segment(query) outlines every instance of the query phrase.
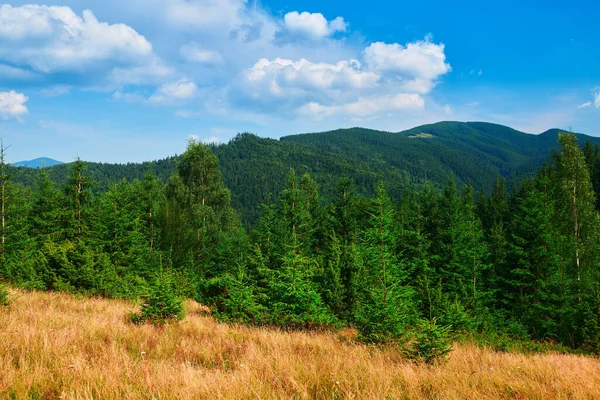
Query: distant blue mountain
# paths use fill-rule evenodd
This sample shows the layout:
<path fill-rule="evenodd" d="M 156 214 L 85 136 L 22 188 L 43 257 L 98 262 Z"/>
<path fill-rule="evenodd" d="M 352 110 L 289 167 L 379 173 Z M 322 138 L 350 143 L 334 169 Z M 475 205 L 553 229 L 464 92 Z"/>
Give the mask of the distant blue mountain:
<path fill-rule="evenodd" d="M 49 158 L 45 157 L 40 157 L 42 158 L 37 158 L 32 160 L 26 161 L 21 161 L 10 164 L 13 166 L 20 167 L 18 166 L 25 167 L 34 168 L 49 167 L 57 165 L 64 164 L 63 162 Z"/>

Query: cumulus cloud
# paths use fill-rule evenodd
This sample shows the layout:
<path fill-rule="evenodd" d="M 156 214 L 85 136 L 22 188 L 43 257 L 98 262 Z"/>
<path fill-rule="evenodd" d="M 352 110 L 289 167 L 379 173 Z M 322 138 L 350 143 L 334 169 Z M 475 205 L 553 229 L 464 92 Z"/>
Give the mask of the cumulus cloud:
<path fill-rule="evenodd" d="M 430 38 L 405 44 L 376 42 L 365 47 L 354 41 L 337 39 L 350 28 L 342 16 L 329 20 L 321 13 L 292 11 L 280 17 L 273 14 L 256 2 L 244 0 L 145 0 L 86 2 L 95 11 L 83 11 L 80 0 L 62 0 L 59 6 L 25 5 L 20 7 L 0 5 L 0 68 L 29 79 L 40 76 L 52 86 L 91 87 L 112 92 L 112 100 L 181 107 L 175 115 L 186 118 L 203 113 L 232 116 L 297 118 L 301 109 L 322 117 L 355 113 L 362 116 L 397 110 L 422 108 L 426 97 L 450 69 L 446 59 L 444 45 L 435 43 Z M 201 95 L 206 98 L 201 111 L 182 109 Z"/>
<path fill-rule="evenodd" d="M 364 58 L 367 65 L 370 69 L 385 74 L 391 79 L 396 79 L 404 82 L 415 90 L 425 93 L 431 89 L 438 78 L 451 70 L 450 64 L 446 63 L 445 48 L 443 44 L 432 43 L 427 37 L 425 40 L 409 43 L 405 46 L 397 43 L 389 44 L 381 42 L 372 43 L 364 51 Z"/>
<path fill-rule="evenodd" d="M 427 39 L 402 46 L 398 44 L 374 43 L 362 51 L 363 62 L 355 59 L 340 61 L 335 63 L 313 62 L 303 58 L 297 61 L 285 58 L 261 59 L 252 67 L 243 72 L 230 93 L 237 100 L 245 101 L 245 105 L 259 111 L 270 108 L 294 114 L 294 109 L 303 115 L 311 115 L 321 118 L 353 112 L 358 116 L 374 115 L 387 110 L 423 108 L 424 98 L 420 95 L 429 93 L 438 82 L 440 77 L 450 70 L 450 65 L 445 62 L 444 45 L 432 43 Z"/>
<path fill-rule="evenodd" d="M 379 78 L 377 74 L 362 70 L 360 62 L 356 60 L 340 61 L 334 64 L 326 63 L 314 63 L 304 59 L 296 61 L 288 59 L 277 58 L 270 60 L 262 58 L 254 66 L 244 71 L 231 89 L 230 100 L 248 108 L 256 110 L 263 110 L 274 109 L 286 112 L 291 112 L 296 108 L 308 102 L 315 102 L 328 104 L 343 96 L 351 96 L 354 91 L 367 91 L 377 87 Z"/>
<path fill-rule="evenodd" d="M 345 32 L 347 27 L 346 23 L 342 17 L 338 17 L 331 21 L 329 21 L 320 13 L 299 12 L 295 11 L 286 14 L 283 20 L 284 28 L 288 33 L 306 38 L 315 39 L 321 39 L 332 35 L 338 32 Z"/>
<path fill-rule="evenodd" d="M 336 88 L 367 88 L 376 86 L 379 77 L 374 73 L 363 71 L 358 60 L 342 61 L 335 64 L 321 63 L 313 63 L 305 59 L 301 59 L 295 62 L 289 59 L 277 58 L 273 61 L 262 58 L 254 66 L 245 72 L 245 77 L 248 83 L 264 85 L 273 95 L 284 94 L 283 89 L 292 87 L 303 88 L 308 90 Z"/>
<path fill-rule="evenodd" d="M 354 102 L 345 104 L 327 106 L 313 102 L 308 103 L 298 109 L 299 114 L 311 117 L 315 119 L 321 119 L 335 115 L 339 115 L 363 118 L 377 115 L 385 112 L 389 112 L 420 109 L 424 107 L 424 99 L 418 94 L 400 93 L 402 94 L 392 95 L 377 96 L 366 98 L 361 98 Z"/>
<path fill-rule="evenodd" d="M 21 121 L 23 116 L 29 112 L 25 104 L 29 98 L 22 93 L 19 93 L 15 91 L 10 91 L 8 92 L 0 92 L 0 116 L 3 120 L 7 120 L 14 119 Z"/>
<path fill-rule="evenodd" d="M 135 63 L 152 55 L 152 46 L 146 39 L 132 28 L 123 24 L 110 24 L 98 21 L 90 9 L 83 11 L 82 16 L 78 16 L 68 7 L 29 5 L 18 7 L 3 4 L 0 8 L 0 37 L 3 42 L 0 52 L 0 57 L 14 64 L 29 67 L 36 71 L 47 73 L 80 70 L 97 62 L 109 60 L 117 63 L 128 64 Z"/>

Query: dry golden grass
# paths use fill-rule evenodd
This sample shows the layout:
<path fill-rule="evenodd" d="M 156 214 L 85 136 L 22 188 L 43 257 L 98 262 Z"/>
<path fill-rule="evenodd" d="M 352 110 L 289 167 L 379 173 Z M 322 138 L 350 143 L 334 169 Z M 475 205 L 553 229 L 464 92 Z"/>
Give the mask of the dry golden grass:
<path fill-rule="evenodd" d="M 513 398 L 518 399 L 600 399 L 600 360 L 589 357 L 553 354 L 523 355 L 499 353 L 469 345 L 457 345 L 446 364 L 432 367 L 408 362 L 391 349 L 382 350 L 352 343 L 352 332 L 330 333 L 290 332 L 218 324 L 199 304 L 188 303 L 188 317 L 183 321 L 162 327 L 129 324 L 126 316 L 136 308 L 131 302 L 97 299 L 80 299 L 65 294 L 47 293 L 19 293 L 19 297 L 7 308 L 0 309 L 0 398 L 126 399 L 279 399 L 283 398 L 354 399 L 416 398 L 469 399 Z"/>

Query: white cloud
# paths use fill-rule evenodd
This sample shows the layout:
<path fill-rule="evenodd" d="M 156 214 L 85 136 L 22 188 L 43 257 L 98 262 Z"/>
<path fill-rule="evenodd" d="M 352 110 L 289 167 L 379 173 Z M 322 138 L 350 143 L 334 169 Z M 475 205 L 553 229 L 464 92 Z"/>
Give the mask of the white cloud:
<path fill-rule="evenodd" d="M 374 73 L 363 71 L 360 64 L 357 60 L 341 61 L 335 64 L 321 63 L 313 63 L 305 59 L 301 59 L 295 62 L 291 60 L 278 58 L 272 61 L 262 58 L 254 66 L 245 72 L 245 77 L 248 83 L 266 86 L 272 95 L 286 95 L 286 88 L 303 88 L 307 90 L 338 88 L 371 88 L 377 85 L 379 76 Z"/>
<path fill-rule="evenodd" d="M 196 96 L 198 89 L 197 85 L 191 81 L 186 79 L 182 79 L 178 81 L 161 85 L 153 95 L 147 100 L 151 103 L 160 104 L 171 103 L 179 101 L 183 101 L 191 99 Z"/>
<path fill-rule="evenodd" d="M 200 140 L 199 136 L 194 134 L 190 134 L 189 136 L 188 134 L 188 140 L 192 140 L 196 142 L 198 142 Z"/>
<path fill-rule="evenodd" d="M 405 45 L 378 43 L 368 46 L 361 54 L 364 58 L 364 63 L 356 59 L 338 61 L 334 63 L 310 61 L 304 58 L 295 61 L 287 58 L 261 59 L 252 67 L 244 71 L 232 87 L 230 93 L 230 100 L 239 105 L 262 112 L 266 110 L 281 112 L 292 115 L 297 108 L 304 114 L 312 114 L 322 118 L 332 115 L 354 112 L 359 116 L 363 117 L 368 114 L 377 114 L 381 110 L 388 108 L 393 110 L 410 107 L 423 108 L 424 100 L 421 94 L 429 93 L 438 82 L 438 78 L 449 71 L 451 67 L 445 62 L 444 45 L 434 44 L 427 39 Z M 391 102 L 389 106 L 383 105 L 385 101 Z"/>
<path fill-rule="evenodd" d="M 342 115 L 354 117 L 368 117 L 387 112 L 422 109 L 424 106 L 424 99 L 418 94 L 401 93 L 396 95 L 377 96 L 366 98 L 361 98 L 354 102 L 346 104 L 327 106 L 314 102 L 309 103 L 299 108 L 297 113 L 317 119 L 321 119 L 335 115 Z"/>
<path fill-rule="evenodd" d="M 286 31 L 304 37 L 314 39 L 321 39 L 332 35 L 337 32 L 346 32 L 347 25 L 342 17 L 338 17 L 331 21 L 329 21 L 320 13 L 310 13 L 306 12 L 298 13 L 297 10 L 286 14 L 283 21 Z"/>
<path fill-rule="evenodd" d="M 600 108 L 600 91 L 599 91 L 594 94 L 594 105 L 596 108 Z"/>
<path fill-rule="evenodd" d="M 378 71 L 387 74 L 390 78 L 406 82 L 420 92 L 426 93 L 431 89 L 438 78 L 451 70 L 450 64 L 446 63 L 445 48 L 444 44 L 434 44 L 427 38 L 422 41 L 417 41 L 404 46 L 398 43 L 388 44 L 380 42 L 373 43 L 364 50 L 364 58 L 367 65 L 371 70 Z"/>
<path fill-rule="evenodd" d="M 204 48 L 195 43 L 190 43 L 181 47 L 180 52 L 181 57 L 186 61 L 199 63 L 206 64 L 218 64 L 223 62 L 223 57 L 219 52 L 207 49 Z"/>
<path fill-rule="evenodd" d="M 393 101 L 389 108 L 396 111 L 399 98 L 411 95 L 421 103 L 425 101 L 422 95 L 430 92 L 451 68 L 446 61 L 444 44 L 434 44 L 430 38 L 406 44 L 376 42 L 365 47 L 359 40 L 336 39 L 336 35 L 347 31 L 349 26 L 342 16 L 329 20 L 323 14 L 293 11 L 281 16 L 275 15 L 253 0 L 130 0 L 124 3 L 111 0 L 101 2 L 62 0 L 63 6 L 1 6 L 0 16 L 0 64 L 19 69 L 15 73 L 31 72 L 50 82 L 50 87 L 94 88 L 112 93 L 113 100 L 155 105 L 176 106 L 174 114 L 183 118 L 209 114 L 263 123 L 271 118 L 298 118 L 298 108 L 312 104 L 322 107 L 321 115 L 340 115 L 354 109 L 357 115 L 376 114 L 387 107 L 381 101 Z M 201 97 L 206 101 L 196 107 L 190 100 Z M 79 12 L 86 4 L 95 11 Z"/>
<path fill-rule="evenodd" d="M 3 4 L 0 8 L 0 39 L 4 43 L 0 49 L 0 59 L 5 60 L 14 65 L 25 66 L 37 71 L 45 73 L 81 71 L 87 68 L 98 68 L 103 61 L 110 61 L 110 65 L 125 65 L 138 64 L 147 60 L 152 54 L 152 45 L 131 27 L 123 24 L 110 24 L 98 21 L 91 10 L 85 10 L 80 17 L 68 7 L 33 5 L 25 5 L 21 7 L 14 7 Z"/>
<path fill-rule="evenodd" d="M 589 102 L 586 102 L 578 106 L 578 108 L 587 108 L 592 106 L 592 102 L 588 101 Z"/>
<path fill-rule="evenodd" d="M 10 91 L 8 92 L 0 92 L 0 116 L 3 120 L 7 120 L 14 119 L 21 121 L 23 116 L 29 112 L 25 104 L 29 98 L 22 93 L 19 93 L 15 91 Z"/>

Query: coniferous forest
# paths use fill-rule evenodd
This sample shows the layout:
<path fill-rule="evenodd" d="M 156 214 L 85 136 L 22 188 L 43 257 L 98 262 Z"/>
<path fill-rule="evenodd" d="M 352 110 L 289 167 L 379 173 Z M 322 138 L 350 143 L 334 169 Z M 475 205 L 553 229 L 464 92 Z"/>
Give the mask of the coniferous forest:
<path fill-rule="evenodd" d="M 475 191 L 471 185 L 457 185 L 451 173 L 443 190 L 426 183 L 392 196 L 382 181 L 369 194 L 342 171 L 334 187 L 322 189 L 310 175 L 289 170 L 281 192 L 275 193 L 257 210 L 258 220 L 250 227 L 231 205 L 231 194 L 223 182 L 218 159 L 209 146 L 191 141 L 167 184 L 150 171 L 141 180 L 115 182 L 104 192 L 96 192 L 85 162 L 78 160 L 71 164 L 66 184 L 56 184 L 43 169 L 28 186 L 13 181 L 2 162 L 2 230 L 0 276 L 9 284 L 30 289 L 62 291 L 114 298 L 146 298 L 158 292 L 181 298 L 192 298 L 211 307 L 212 313 L 221 320 L 294 329 L 333 329 L 355 326 L 361 339 L 370 343 L 392 342 L 437 327 L 444 333 L 511 341 L 548 342 L 593 353 L 600 351 L 600 221 L 596 191 L 600 184 L 600 147 L 588 143 L 582 150 L 574 134 L 560 133 L 558 148 L 535 175 L 509 187 L 500 175 L 488 191 Z"/>

